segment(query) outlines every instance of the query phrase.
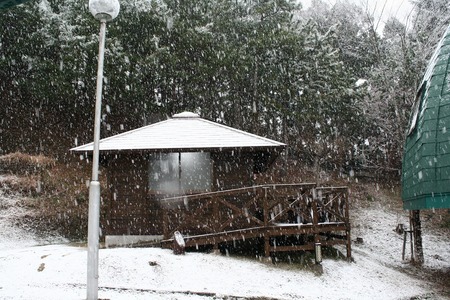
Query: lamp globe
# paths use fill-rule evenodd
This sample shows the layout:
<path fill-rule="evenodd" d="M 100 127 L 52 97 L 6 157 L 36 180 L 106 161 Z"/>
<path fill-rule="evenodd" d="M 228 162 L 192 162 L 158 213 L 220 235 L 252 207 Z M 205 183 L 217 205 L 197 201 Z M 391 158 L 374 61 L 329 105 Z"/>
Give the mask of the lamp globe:
<path fill-rule="evenodd" d="M 89 0 L 89 10 L 94 17 L 95 18 L 99 20 L 108 21 L 110 21 L 117 17 L 119 13 L 120 9 L 120 4 L 118 0 Z"/>

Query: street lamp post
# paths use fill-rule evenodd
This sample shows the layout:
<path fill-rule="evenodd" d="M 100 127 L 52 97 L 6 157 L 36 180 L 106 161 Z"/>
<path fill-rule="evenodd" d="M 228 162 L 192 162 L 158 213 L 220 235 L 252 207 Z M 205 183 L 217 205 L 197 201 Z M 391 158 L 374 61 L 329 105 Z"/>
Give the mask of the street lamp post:
<path fill-rule="evenodd" d="M 92 178 L 89 187 L 88 246 L 87 273 L 87 300 L 98 299 L 98 264 L 99 242 L 99 236 L 100 232 L 99 228 L 100 208 L 100 184 L 98 179 L 99 159 L 99 151 L 100 129 L 103 71 L 104 52 L 106 29 L 106 22 L 111 20 L 118 16 L 120 8 L 119 0 L 89 0 L 89 9 L 94 18 L 100 21 L 99 46 L 96 94 L 94 130 L 94 140 L 92 168 Z"/>

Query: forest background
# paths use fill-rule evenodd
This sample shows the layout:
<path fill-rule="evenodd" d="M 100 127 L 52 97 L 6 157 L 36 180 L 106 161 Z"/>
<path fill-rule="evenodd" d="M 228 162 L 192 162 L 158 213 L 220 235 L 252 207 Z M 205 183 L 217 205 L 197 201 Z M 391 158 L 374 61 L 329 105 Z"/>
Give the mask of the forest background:
<path fill-rule="evenodd" d="M 108 27 L 106 46 L 102 123 L 102 138 L 159 121 L 183 111 L 197 112 L 204 118 L 287 143 L 285 158 L 330 171 L 374 170 L 399 174 L 404 140 L 411 108 L 428 60 L 450 21 L 450 7 L 446 0 L 414 0 L 408 26 L 393 17 L 387 19 L 381 31 L 381 23 L 365 5 L 339 1 L 333 5 L 314 0 L 308 8 L 302 8 L 301 1 L 275 0 L 137 0 L 121 2 L 121 13 Z M 70 157 L 69 148 L 93 141 L 93 131 L 99 24 L 88 12 L 88 1 L 66 0 L 41 0 L 31 2 L 0 12 L 0 155 L 17 151 L 33 154 L 43 154 L 64 161 Z"/>

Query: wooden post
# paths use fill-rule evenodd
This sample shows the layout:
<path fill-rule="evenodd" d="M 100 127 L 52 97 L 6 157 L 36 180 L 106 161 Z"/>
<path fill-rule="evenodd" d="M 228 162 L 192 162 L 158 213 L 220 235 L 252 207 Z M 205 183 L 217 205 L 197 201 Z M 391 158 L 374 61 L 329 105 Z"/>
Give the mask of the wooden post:
<path fill-rule="evenodd" d="M 316 261 L 316 264 L 320 264 L 321 260 L 321 244 L 320 237 L 318 233 L 318 227 L 317 229 L 318 221 L 318 213 L 317 202 L 318 198 L 321 198 L 321 194 L 320 196 L 317 195 L 317 191 L 316 188 L 313 188 L 313 192 L 312 211 L 313 214 L 312 219 L 313 228 L 314 240 L 314 245 Z"/>
<path fill-rule="evenodd" d="M 424 260 L 423 251 L 422 241 L 421 228 L 420 214 L 420 210 L 413 210 L 410 212 L 410 216 L 411 228 L 413 232 L 414 244 L 414 258 L 415 262 L 419 264 L 423 264 Z"/>
<path fill-rule="evenodd" d="M 267 259 L 270 255 L 270 236 L 268 236 L 267 231 L 268 224 L 269 220 L 268 198 L 267 191 L 267 187 L 264 187 L 263 207 L 263 211 L 264 225 L 265 229 L 263 234 L 264 238 L 264 255 Z"/>
<path fill-rule="evenodd" d="M 214 233 L 218 232 L 220 224 L 219 205 L 219 203 L 218 198 L 214 197 L 212 198 L 211 198 L 213 209 L 213 227 Z"/>
<path fill-rule="evenodd" d="M 164 209 L 163 207 L 163 235 L 164 239 L 168 239 L 171 237 L 169 237 L 168 220 L 168 216 L 167 209 Z"/>
<path fill-rule="evenodd" d="M 349 212 L 349 206 L 348 187 L 345 192 L 345 198 L 344 196 L 345 204 L 345 219 L 347 243 L 346 248 L 347 251 L 346 255 L 348 260 L 352 259 L 351 258 L 351 230 Z"/>
<path fill-rule="evenodd" d="M 213 225 L 214 233 L 217 233 L 220 225 L 219 207 L 219 203 L 218 199 L 214 197 L 210 200 L 213 201 L 213 220 L 214 224 Z M 214 239 L 213 250 L 214 253 L 219 254 L 219 247 L 218 243 L 219 239 Z"/>

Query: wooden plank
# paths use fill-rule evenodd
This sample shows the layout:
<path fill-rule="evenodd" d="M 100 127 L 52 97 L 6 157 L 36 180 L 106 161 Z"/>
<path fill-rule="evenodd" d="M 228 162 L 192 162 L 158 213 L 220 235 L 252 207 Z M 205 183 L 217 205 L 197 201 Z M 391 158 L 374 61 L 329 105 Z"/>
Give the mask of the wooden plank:
<path fill-rule="evenodd" d="M 347 243 L 347 241 L 345 240 L 322 240 L 321 243 L 322 246 L 326 246 L 341 245 L 346 245 Z"/>
<path fill-rule="evenodd" d="M 305 245 L 301 245 L 283 246 L 271 246 L 270 248 L 270 252 L 280 252 L 295 251 L 299 251 L 314 250 L 314 244 L 307 244 Z"/>
<path fill-rule="evenodd" d="M 280 187 L 299 188 L 308 188 L 316 185 L 312 183 L 300 183 L 298 184 L 272 184 L 262 185 L 247 187 L 231 189 L 220 191 L 209 192 L 198 194 L 181 196 L 165 198 L 163 199 L 168 201 L 173 200 L 181 200 L 185 199 L 190 200 L 198 199 L 201 200 L 205 198 L 212 197 L 221 197 L 225 196 L 242 194 L 250 192 L 255 193 L 259 190 L 260 191 L 266 189 L 270 189 L 275 190 Z"/>
<path fill-rule="evenodd" d="M 345 225 L 322 226 L 318 225 L 316 229 L 311 225 L 302 225 L 300 226 L 287 226 L 279 227 L 275 226 L 261 227 L 254 227 L 245 229 L 241 229 L 216 233 L 212 233 L 200 235 L 185 236 L 185 240 L 188 242 L 195 239 L 199 244 L 208 243 L 212 240 L 216 240 L 227 241 L 235 239 L 248 239 L 256 237 L 261 237 L 264 235 L 271 237 L 293 235 L 314 234 L 336 231 L 345 231 Z"/>
<path fill-rule="evenodd" d="M 271 246 L 270 248 L 270 252 L 281 252 L 298 251 L 315 250 L 315 245 L 312 243 L 307 243 L 309 244 L 301 245 L 280 246 Z M 343 241 L 321 241 L 321 245 L 324 246 L 331 246 L 339 244 L 344 244 L 347 242 Z"/>
<path fill-rule="evenodd" d="M 246 232 L 245 234 L 237 231 L 235 232 L 224 232 L 216 234 L 209 234 L 187 237 L 185 239 L 186 247 L 194 247 L 198 245 L 213 245 L 218 243 L 239 240 L 245 240 L 259 237 L 264 233 L 261 231 L 256 229 L 256 230 Z"/>
<path fill-rule="evenodd" d="M 345 231 L 347 227 L 343 223 L 339 225 L 333 225 L 319 224 L 315 226 L 311 224 L 305 225 L 295 224 L 292 226 L 278 226 L 280 227 L 275 226 L 267 227 L 267 231 L 271 236 L 280 235 L 285 235 L 308 234 L 316 234 L 337 231 Z"/>

